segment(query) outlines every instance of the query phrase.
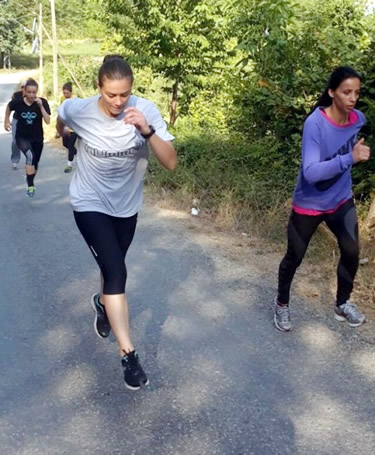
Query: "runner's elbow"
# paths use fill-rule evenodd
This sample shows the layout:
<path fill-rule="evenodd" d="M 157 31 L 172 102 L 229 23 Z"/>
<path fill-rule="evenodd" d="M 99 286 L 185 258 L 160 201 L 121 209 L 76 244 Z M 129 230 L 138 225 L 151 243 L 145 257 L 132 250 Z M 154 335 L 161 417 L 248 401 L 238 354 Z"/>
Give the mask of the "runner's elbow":
<path fill-rule="evenodd" d="M 177 157 L 173 157 L 166 165 L 166 169 L 172 171 L 176 169 L 177 165 Z"/>

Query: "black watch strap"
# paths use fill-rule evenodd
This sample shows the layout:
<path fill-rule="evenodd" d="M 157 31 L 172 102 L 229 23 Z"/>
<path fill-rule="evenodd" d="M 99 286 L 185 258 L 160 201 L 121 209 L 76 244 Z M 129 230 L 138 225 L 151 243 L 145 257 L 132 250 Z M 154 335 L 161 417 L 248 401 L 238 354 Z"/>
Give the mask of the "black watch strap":
<path fill-rule="evenodd" d="M 155 130 L 153 126 L 151 125 L 149 125 L 150 132 L 147 134 L 142 134 L 141 132 L 142 137 L 146 139 L 149 139 L 155 132 Z"/>

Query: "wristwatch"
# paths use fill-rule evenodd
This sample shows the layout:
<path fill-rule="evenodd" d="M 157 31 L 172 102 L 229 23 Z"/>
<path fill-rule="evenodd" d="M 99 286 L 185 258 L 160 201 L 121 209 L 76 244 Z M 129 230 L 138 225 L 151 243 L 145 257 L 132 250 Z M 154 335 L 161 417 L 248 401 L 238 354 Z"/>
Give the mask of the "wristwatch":
<path fill-rule="evenodd" d="M 155 132 L 155 130 L 153 126 L 151 125 L 149 125 L 150 132 L 147 134 L 142 134 L 141 132 L 142 137 L 146 139 L 149 139 Z"/>

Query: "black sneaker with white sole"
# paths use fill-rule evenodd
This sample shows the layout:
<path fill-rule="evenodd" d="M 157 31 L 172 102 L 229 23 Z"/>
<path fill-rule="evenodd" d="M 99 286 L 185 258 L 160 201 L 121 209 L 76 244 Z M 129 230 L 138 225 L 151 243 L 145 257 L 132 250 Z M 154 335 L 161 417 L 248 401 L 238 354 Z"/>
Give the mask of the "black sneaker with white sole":
<path fill-rule="evenodd" d="M 124 370 L 124 377 L 125 385 L 128 389 L 133 390 L 139 390 L 141 385 L 148 385 L 149 381 L 144 371 L 139 362 L 139 358 L 136 351 L 132 351 L 121 358 L 121 363 Z"/>
<path fill-rule="evenodd" d="M 109 336 L 111 329 L 109 321 L 106 313 L 105 308 L 100 302 L 99 298 L 101 294 L 95 293 L 91 298 L 91 305 L 95 313 L 94 327 L 95 331 L 100 338 L 106 338 Z"/>

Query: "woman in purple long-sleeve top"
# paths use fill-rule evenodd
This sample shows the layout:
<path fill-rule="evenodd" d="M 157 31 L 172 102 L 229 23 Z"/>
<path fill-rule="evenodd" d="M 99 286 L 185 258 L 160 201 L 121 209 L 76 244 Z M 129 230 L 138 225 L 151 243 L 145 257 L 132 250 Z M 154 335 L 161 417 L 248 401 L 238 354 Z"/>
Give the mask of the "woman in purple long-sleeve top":
<path fill-rule="evenodd" d="M 301 263 L 311 238 L 319 225 L 324 221 L 337 239 L 341 255 L 337 270 L 337 291 L 334 314 L 337 321 L 347 321 L 350 326 L 357 327 L 365 321 L 365 317 L 354 303 L 349 300 L 358 266 L 359 256 L 358 224 L 356 210 L 352 196 L 352 187 L 351 170 L 353 164 L 369 160 L 371 150 L 364 144 L 363 139 L 357 140 L 357 135 L 365 122 L 364 114 L 354 108 L 360 94 L 361 79 L 358 73 L 350 67 L 339 67 L 331 75 L 326 88 L 312 112 L 305 121 L 302 140 L 302 163 L 294 193 L 292 210 L 288 225 L 288 245 L 286 254 L 281 262 L 279 269 L 278 295 L 275 299 L 274 322 L 278 330 L 287 331 L 291 329 L 289 302 L 291 284 L 297 268 Z"/>

